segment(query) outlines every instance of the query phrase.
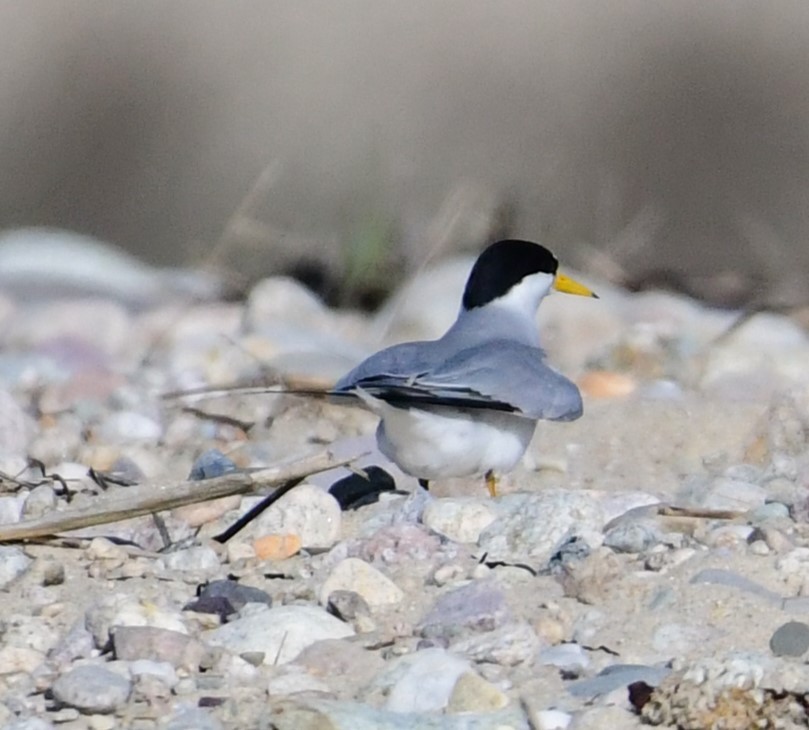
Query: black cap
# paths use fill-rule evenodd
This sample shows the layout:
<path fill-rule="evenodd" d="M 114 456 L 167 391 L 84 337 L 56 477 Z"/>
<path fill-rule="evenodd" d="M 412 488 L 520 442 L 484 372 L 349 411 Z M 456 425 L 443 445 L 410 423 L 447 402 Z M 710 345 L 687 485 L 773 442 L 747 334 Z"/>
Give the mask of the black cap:
<path fill-rule="evenodd" d="M 527 276 L 538 273 L 557 274 L 558 262 L 554 255 L 542 245 L 524 240 L 502 240 L 492 244 L 481 253 L 474 265 L 467 282 L 462 301 L 463 307 L 468 310 L 484 305 L 504 295 L 515 285 Z"/>

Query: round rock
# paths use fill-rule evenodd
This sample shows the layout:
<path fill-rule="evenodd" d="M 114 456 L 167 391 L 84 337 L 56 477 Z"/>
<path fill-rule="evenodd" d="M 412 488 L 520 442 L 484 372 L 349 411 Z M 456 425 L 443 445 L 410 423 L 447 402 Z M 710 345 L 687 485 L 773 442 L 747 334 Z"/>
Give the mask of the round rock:
<path fill-rule="evenodd" d="M 798 657 L 804 655 L 809 649 L 809 627 L 806 623 L 795 621 L 790 621 L 780 626 L 773 634 L 770 640 L 770 648 L 775 656 L 787 656 Z"/>
<path fill-rule="evenodd" d="M 126 703 L 132 690 L 131 681 L 101 666 L 88 665 L 75 668 L 60 676 L 53 684 L 53 695 L 58 702 L 89 714 L 109 714 Z"/>
<path fill-rule="evenodd" d="M 374 608 L 398 604 L 403 598 L 405 594 L 396 584 L 381 572 L 364 561 L 357 558 L 347 558 L 338 564 L 323 584 L 320 593 L 320 600 L 323 605 L 327 603 L 331 594 L 335 591 L 351 591 L 362 597 L 370 608 Z"/>
<path fill-rule="evenodd" d="M 476 543 L 482 531 L 496 519 L 496 512 L 492 507 L 480 501 L 472 499 L 454 498 L 450 499 L 435 499 L 426 506 L 422 518 L 423 523 L 428 527 L 443 536 L 455 542 L 464 543 Z"/>
<path fill-rule="evenodd" d="M 340 536 L 341 522 L 341 509 L 336 499 L 326 491 L 314 485 L 302 484 L 285 495 L 258 518 L 253 525 L 253 534 L 257 536 L 269 534 L 295 534 L 300 537 L 304 548 L 330 548 Z"/>
<path fill-rule="evenodd" d="M 13 546 L 0 546 L 0 588 L 5 587 L 28 570 L 33 561 L 19 547 Z"/>
<path fill-rule="evenodd" d="M 284 664 L 293 660 L 308 646 L 320 640 L 344 638 L 355 634 L 352 628 L 320 608 L 303 605 L 291 605 L 263 610 L 232 622 L 206 633 L 204 639 L 210 644 L 224 647 L 234 654 L 240 654 L 247 651 L 262 651 L 265 656 L 264 663 L 269 665 Z"/>

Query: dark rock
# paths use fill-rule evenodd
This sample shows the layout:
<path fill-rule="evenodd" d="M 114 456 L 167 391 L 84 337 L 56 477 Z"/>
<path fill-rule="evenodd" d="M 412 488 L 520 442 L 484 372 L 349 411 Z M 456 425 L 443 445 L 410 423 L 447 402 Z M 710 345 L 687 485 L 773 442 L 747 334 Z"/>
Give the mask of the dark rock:
<path fill-rule="evenodd" d="M 342 510 L 354 510 L 360 507 L 375 503 L 383 492 L 393 492 L 397 490 L 393 477 L 385 470 L 376 466 L 370 466 L 363 469 L 367 477 L 360 474 L 354 473 L 335 482 L 329 489 L 330 494 L 336 498 Z"/>
<path fill-rule="evenodd" d="M 809 627 L 806 623 L 795 621 L 790 621 L 780 626 L 773 634 L 770 640 L 770 648 L 775 656 L 784 656 L 799 657 L 805 654 L 809 648 Z"/>
<path fill-rule="evenodd" d="M 218 477 L 237 470 L 236 464 L 230 459 L 217 449 L 211 449 L 202 453 L 196 460 L 193 465 L 189 474 L 189 480 L 201 480 Z"/>

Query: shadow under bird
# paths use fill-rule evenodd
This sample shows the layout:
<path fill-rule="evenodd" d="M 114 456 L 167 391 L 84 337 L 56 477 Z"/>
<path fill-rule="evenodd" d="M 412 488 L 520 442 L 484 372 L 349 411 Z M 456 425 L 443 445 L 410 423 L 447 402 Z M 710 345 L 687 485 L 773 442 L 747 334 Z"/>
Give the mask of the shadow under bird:
<path fill-rule="evenodd" d="M 558 272 L 558 261 L 548 248 L 525 240 L 501 240 L 489 246 L 478 257 L 467 281 L 456 321 L 438 340 L 401 343 L 375 353 L 338 381 L 329 396 L 358 398 L 381 418 L 375 435 L 381 452 L 426 488 L 435 479 L 484 475 L 490 495 L 496 496 L 497 476 L 513 470 L 529 445 L 539 419 L 566 421 L 577 419 L 582 413 L 582 401 L 578 386 L 546 364 L 535 318 L 540 303 L 552 289 L 571 294 L 597 297 L 589 288 Z"/>

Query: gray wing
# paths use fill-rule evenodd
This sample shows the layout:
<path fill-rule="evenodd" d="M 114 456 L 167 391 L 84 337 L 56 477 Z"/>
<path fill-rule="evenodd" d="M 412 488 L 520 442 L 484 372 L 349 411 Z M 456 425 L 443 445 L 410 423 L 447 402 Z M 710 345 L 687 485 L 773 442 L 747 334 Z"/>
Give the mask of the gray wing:
<path fill-rule="evenodd" d="M 465 349 L 436 363 L 422 343 L 397 346 L 373 356 L 338 382 L 335 390 L 344 392 L 361 388 L 373 396 L 395 405 L 406 406 L 432 405 L 507 411 L 537 419 L 574 420 L 582 414 L 581 396 L 575 384 L 545 364 L 542 350 L 508 340 L 497 340 Z"/>
<path fill-rule="evenodd" d="M 404 378 L 410 378 L 432 370 L 447 358 L 437 341 L 418 341 L 398 344 L 387 348 L 376 353 L 365 360 L 339 380 L 334 387 L 334 391 L 343 391 L 352 389 L 368 379 L 381 376 L 400 376 Z"/>

